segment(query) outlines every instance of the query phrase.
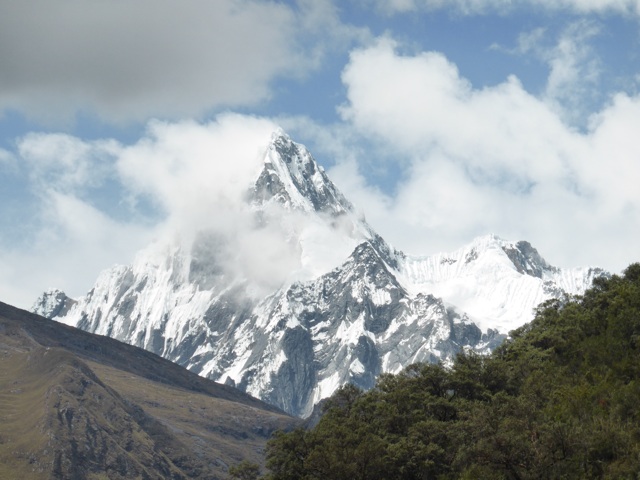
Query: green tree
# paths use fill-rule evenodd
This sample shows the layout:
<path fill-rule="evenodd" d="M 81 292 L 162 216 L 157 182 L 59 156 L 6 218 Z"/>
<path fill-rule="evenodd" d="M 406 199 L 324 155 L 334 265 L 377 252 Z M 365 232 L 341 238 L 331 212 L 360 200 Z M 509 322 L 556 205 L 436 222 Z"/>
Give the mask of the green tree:
<path fill-rule="evenodd" d="M 260 469 L 259 465 L 253 463 L 245 460 L 229 468 L 229 475 L 231 479 L 244 480 L 257 480 L 260 475 Z"/>

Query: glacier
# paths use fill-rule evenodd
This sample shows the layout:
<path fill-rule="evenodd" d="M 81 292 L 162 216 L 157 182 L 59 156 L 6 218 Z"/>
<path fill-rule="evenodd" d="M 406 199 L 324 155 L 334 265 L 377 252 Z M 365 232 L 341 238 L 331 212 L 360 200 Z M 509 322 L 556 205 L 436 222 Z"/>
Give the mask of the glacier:
<path fill-rule="evenodd" d="M 252 245 L 237 232 L 203 228 L 195 237 L 166 236 L 139 252 L 131 265 L 118 265 L 103 271 L 86 295 L 73 299 L 55 288 L 42 294 L 31 310 L 46 317 L 97 334 L 106 335 L 156 353 L 210 379 L 229 384 L 298 416 L 309 416 L 317 403 L 348 382 L 365 389 L 372 388 L 381 372 L 395 373 L 413 362 L 449 362 L 462 348 L 486 354 L 500 344 L 511 330 L 531 320 L 536 306 L 545 300 L 583 293 L 596 277 L 608 274 L 599 268 L 562 269 L 549 265 L 529 242 L 505 240 L 488 234 L 453 252 L 420 257 L 407 255 L 391 246 L 367 224 L 305 148 L 279 130 L 273 133 L 252 185 L 247 185 L 243 215 L 250 220 Z M 260 271 L 246 261 L 239 245 L 251 249 L 251 259 L 265 257 Z M 267 249 L 267 242 L 280 242 L 279 248 Z"/>

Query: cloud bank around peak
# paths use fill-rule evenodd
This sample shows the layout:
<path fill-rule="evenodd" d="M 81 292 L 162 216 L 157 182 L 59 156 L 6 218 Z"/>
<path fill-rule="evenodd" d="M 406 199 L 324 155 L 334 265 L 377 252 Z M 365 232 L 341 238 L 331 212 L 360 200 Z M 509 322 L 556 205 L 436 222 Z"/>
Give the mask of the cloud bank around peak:
<path fill-rule="evenodd" d="M 249 239 L 261 240 L 264 252 L 271 252 L 273 258 L 282 260 L 282 253 L 288 249 L 279 232 L 265 231 L 249 235 L 254 226 L 246 213 L 245 195 L 260 171 L 264 152 L 277 126 L 272 120 L 237 114 L 224 114 L 205 124 L 192 121 L 170 122 L 153 121 L 149 123 L 145 134 L 133 144 L 126 145 L 112 139 L 90 141 L 64 134 L 30 133 L 18 141 L 14 156 L 18 165 L 16 174 L 27 182 L 32 193 L 32 208 L 39 213 L 29 223 L 30 240 L 13 246 L 5 245 L 0 255 L 0 285 L 3 291 L 15 293 L 16 303 L 28 307 L 38 293 L 55 286 L 74 296 L 82 295 L 92 284 L 101 270 L 113 264 L 131 262 L 135 254 L 155 238 L 163 241 L 181 238 L 188 242 L 202 229 L 211 229 L 230 236 L 247 234 L 242 247 L 254 257 L 262 250 Z M 25 298 L 17 292 L 32 292 L 33 298 Z M 267 278 L 263 271 L 254 274 Z M 245 273 L 252 275 L 249 264 Z M 24 268 L 33 264 L 39 268 Z"/>
<path fill-rule="evenodd" d="M 159 208 L 175 228 L 185 231 L 224 221 L 224 217 L 235 215 L 244 204 L 246 191 L 259 173 L 264 153 L 273 132 L 279 127 L 268 119 L 232 114 L 219 115 L 215 121 L 202 124 L 193 121 L 171 122 L 151 122 L 144 137 L 134 144 L 122 147 L 119 151 L 116 165 L 119 177 L 130 194 L 146 197 Z"/>
<path fill-rule="evenodd" d="M 51 287 L 60 288 L 73 297 L 81 296 L 92 285 L 101 270 L 117 263 L 131 263 L 137 253 L 144 264 L 165 265 L 167 255 L 179 248 L 183 253 L 197 256 L 200 271 L 218 273 L 222 269 L 228 281 L 248 280 L 251 294 L 262 296 L 271 293 L 286 281 L 306 279 L 319 268 L 334 268 L 335 264 L 325 265 L 323 259 L 303 259 L 299 237 L 310 228 L 322 238 L 306 238 L 312 249 L 323 241 L 337 236 L 317 218 L 294 212 L 284 215 L 279 203 L 270 204 L 256 216 L 256 209 L 248 202 L 251 189 L 263 169 L 266 150 L 279 128 L 272 119 L 226 112 L 205 124 L 190 120 L 171 122 L 155 120 L 149 123 L 143 136 L 128 146 L 113 139 L 90 141 L 66 134 L 28 134 L 18 142 L 17 153 L 38 203 L 39 221 L 35 226 L 35 243 L 4 254 L 0 252 L 0 289 L 11 291 L 10 283 L 35 292 L 26 302 L 33 302 L 41 292 Z M 106 205 L 96 200 L 101 194 L 120 199 L 120 206 Z M 29 264 L 37 262 L 41 268 L 21 270 L 20 264 Z M 349 253 L 342 244 L 334 246 L 346 257 Z"/>

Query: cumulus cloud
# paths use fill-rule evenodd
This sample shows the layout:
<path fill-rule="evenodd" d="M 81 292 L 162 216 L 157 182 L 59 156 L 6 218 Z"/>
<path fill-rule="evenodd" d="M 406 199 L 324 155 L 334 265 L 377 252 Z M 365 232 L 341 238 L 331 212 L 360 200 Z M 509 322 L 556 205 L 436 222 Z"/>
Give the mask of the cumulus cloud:
<path fill-rule="evenodd" d="M 204 124 L 188 121 L 171 123 L 155 121 L 150 123 L 145 136 L 133 145 L 122 147 L 118 153 L 117 168 L 120 176 L 130 192 L 146 196 L 159 206 L 176 227 L 183 230 L 191 225 L 224 222 L 224 217 L 233 217 L 244 201 L 243 196 L 260 171 L 263 155 L 271 134 L 277 127 L 271 120 L 232 114 L 218 116 L 218 120 Z"/>
<path fill-rule="evenodd" d="M 399 54 L 393 40 L 384 37 L 374 46 L 354 51 L 343 75 L 348 101 L 341 109 L 342 118 L 360 135 L 377 142 L 396 153 L 395 159 L 404 158 L 407 171 L 393 195 L 370 190 L 365 181 L 343 180 L 344 174 L 355 175 L 354 168 L 336 167 L 333 171 L 339 184 L 353 189 L 357 198 L 377 197 L 376 205 L 383 209 L 371 221 L 392 243 L 410 252 L 421 253 L 447 249 L 466 243 L 473 236 L 493 232 L 508 238 L 529 240 L 553 261 L 561 265 L 598 264 L 618 270 L 637 258 L 635 240 L 640 232 L 640 197 L 631 180 L 640 178 L 640 140 L 632 130 L 640 119 L 640 97 L 620 94 L 598 114 L 589 119 L 587 130 L 581 133 L 566 123 L 546 101 L 527 92 L 514 76 L 498 85 L 477 90 L 461 75 L 455 65 L 439 52 L 426 52 L 409 56 Z M 367 158 L 359 157 L 359 173 L 367 169 Z"/>
<path fill-rule="evenodd" d="M 299 77 L 314 68 L 329 48 L 332 36 L 320 36 L 320 32 L 334 31 L 340 42 L 351 36 L 351 29 L 339 24 L 331 2 L 301 0 L 295 8 L 280 2 L 249 0 L 184 0 L 178 5 L 170 0 L 150 0 L 91 2 L 80 0 L 37 0 L 26 2 L 0 1 L 2 13 L 0 20 L 0 109 L 12 108 L 53 122 L 63 115 L 70 116 L 79 111 L 90 111 L 109 121 L 145 120 L 153 116 L 176 117 L 201 116 L 219 107 L 254 105 L 269 98 L 272 80 L 279 77 Z"/>

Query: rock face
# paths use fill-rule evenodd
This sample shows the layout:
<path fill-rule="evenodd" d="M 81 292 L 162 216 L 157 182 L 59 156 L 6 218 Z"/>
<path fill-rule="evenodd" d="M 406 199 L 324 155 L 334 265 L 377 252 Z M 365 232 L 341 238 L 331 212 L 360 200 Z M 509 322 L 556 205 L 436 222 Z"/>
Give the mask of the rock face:
<path fill-rule="evenodd" d="M 550 266 L 528 242 L 509 242 L 489 234 L 454 252 L 425 257 L 410 257 L 390 247 L 358 214 L 304 147 L 291 141 L 282 131 L 275 133 L 246 195 L 246 211 L 253 226 L 249 236 L 285 241 L 287 254 L 269 265 L 275 270 L 284 265 L 292 268 L 277 284 L 266 290 L 251 274 L 257 268 L 233 269 L 234 247 L 241 239 L 216 231 L 201 231 L 192 242 L 170 241 L 149 246 L 130 266 L 117 266 L 103 272 L 91 290 L 82 298 L 71 300 L 59 291 L 46 292 L 34 305 L 36 313 L 88 331 L 112 337 L 157 353 L 199 374 L 236 387 L 298 416 L 310 416 L 315 404 L 349 381 L 370 389 L 381 372 L 396 372 L 417 361 L 448 361 L 463 348 L 487 353 L 501 342 L 508 331 L 530 320 L 534 308 L 545 299 L 583 292 L 603 270 L 586 268 L 564 270 Z"/>
<path fill-rule="evenodd" d="M 38 299 L 31 309 L 37 312 L 46 312 L 47 318 L 64 317 L 75 304 L 77 302 L 70 298 L 63 292 L 56 289 L 52 289 L 47 292 Z"/>

